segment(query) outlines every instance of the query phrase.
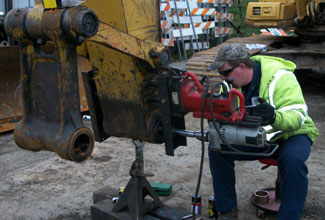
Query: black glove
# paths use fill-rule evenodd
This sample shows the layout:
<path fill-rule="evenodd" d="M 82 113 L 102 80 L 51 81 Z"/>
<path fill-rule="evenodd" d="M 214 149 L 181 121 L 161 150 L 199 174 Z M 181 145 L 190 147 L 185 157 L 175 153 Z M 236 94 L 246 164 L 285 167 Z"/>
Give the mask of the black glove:
<path fill-rule="evenodd" d="M 263 126 L 271 124 L 273 124 L 275 120 L 276 116 L 274 107 L 267 103 L 266 102 L 263 98 L 258 98 L 258 102 L 261 104 L 256 105 L 253 109 L 253 115 L 261 117 L 262 119 L 261 125 Z"/>

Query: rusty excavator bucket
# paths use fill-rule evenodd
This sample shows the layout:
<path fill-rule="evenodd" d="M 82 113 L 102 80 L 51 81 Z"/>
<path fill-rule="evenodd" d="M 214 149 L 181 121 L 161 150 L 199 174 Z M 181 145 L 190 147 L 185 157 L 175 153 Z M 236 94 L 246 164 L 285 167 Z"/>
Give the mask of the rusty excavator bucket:
<path fill-rule="evenodd" d="M 21 119 L 22 115 L 22 99 L 21 95 L 22 87 L 21 89 L 20 68 L 19 51 L 19 47 L 15 46 L 5 46 L 0 48 L 0 104 L 1 108 L 0 115 L 0 133 L 14 129 L 17 122 Z"/>
<path fill-rule="evenodd" d="M 22 62 L 22 57 L 20 57 L 20 51 L 19 47 L 14 40 L 9 38 L 5 32 L 4 27 L 4 16 L 1 10 L 5 10 L 5 14 L 7 14 L 13 6 L 13 1 L 9 0 L 6 0 L 6 3 L 0 3 L 0 133 L 14 130 L 17 124 L 23 116 L 23 98 L 22 100 L 23 79 L 21 74 Z M 78 76 L 80 100 L 80 111 L 84 112 L 88 111 L 87 101 L 84 87 L 81 75 L 81 72 L 86 72 L 91 71 L 92 67 L 88 59 L 81 56 L 77 56 L 78 70 Z M 36 4 L 40 6 L 42 2 L 38 1 Z M 21 4 L 22 4 L 30 7 L 30 3 L 25 5 L 22 1 Z"/>
<path fill-rule="evenodd" d="M 19 55 L 19 46 L 4 46 L 0 48 L 0 104 L 1 108 L 0 113 L 0 133 L 1 133 L 13 130 L 19 121 L 22 117 L 23 113 L 22 98 L 22 81 L 20 73 L 20 67 L 21 63 Z M 86 96 L 85 91 L 82 80 L 81 72 L 87 72 L 91 70 L 91 65 L 88 59 L 78 55 L 77 61 L 78 65 L 79 96 L 80 94 L 80 112 L 87 112 L 88 108 Z"/>

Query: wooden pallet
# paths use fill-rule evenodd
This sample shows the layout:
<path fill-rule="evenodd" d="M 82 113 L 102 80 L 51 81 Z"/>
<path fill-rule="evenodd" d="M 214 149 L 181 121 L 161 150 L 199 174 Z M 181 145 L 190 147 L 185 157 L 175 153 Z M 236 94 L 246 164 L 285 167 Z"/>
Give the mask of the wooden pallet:
<path fill-rule="evenodd" d="M 220 48 L 227 44 L 235 43 L 244 44 L 264 44 L 271 48 L 273 44 L 280 43 L 284 43 L 289 41 L 292 39 L 289 37 L 280 37 L 274 36 L 256 35 L 258 36 L 253 36 L 245 38 L 232 38 L 221 44 L 204 51 L 199 52 L 194 54 L 186 63 L 186 67 L 187 71 L 192 72 L 201 77 L 205 75 L 210 76 L 212 81 L 221 81 L 219 73 L 212 71 L 207 70 L 208 68 L 213 62 L 217 53 Z M 260 53 L 260 50 L 253 50 L 249 52 L 253 55 Z"/>

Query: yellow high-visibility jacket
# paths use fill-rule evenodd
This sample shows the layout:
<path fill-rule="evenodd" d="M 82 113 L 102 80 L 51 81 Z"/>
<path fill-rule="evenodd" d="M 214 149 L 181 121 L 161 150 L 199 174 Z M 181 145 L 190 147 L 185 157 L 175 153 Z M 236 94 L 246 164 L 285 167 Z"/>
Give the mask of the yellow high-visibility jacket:
<path fill-rule="evenodd" d="M 297 66 L 293 62 L 276 57 L 258 55 L 250 58 L 255 62 L 261 63 L 261 78 L 259 92 L 259 97 L 263 98 L 271 105 L 275 108 L 276 118 L 275 122 L 271 125 L 272 129 L 268 132 L 278 132 L 271 140 L 272 142 L 280 138 L 287 139 L 291 136 L 299 134 L 305 134 L 309 136 L 313 142 L 318 135 L 319 132 L 311 118 L 308 115 L 308 109 L 303 96 L 301 88 L 293 72 Z"/>

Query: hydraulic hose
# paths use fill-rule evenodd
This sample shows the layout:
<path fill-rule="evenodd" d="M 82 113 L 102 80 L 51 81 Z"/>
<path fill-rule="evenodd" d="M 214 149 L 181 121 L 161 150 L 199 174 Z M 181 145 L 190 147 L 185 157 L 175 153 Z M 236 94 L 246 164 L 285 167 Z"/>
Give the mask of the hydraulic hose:
<path fill-rule="evenodd" d="M 199 190 L 200 186 L 203 168 L 204 163 L 205 147 L 205 142 L 203 138 L 202 138 L 201 143 L 202 148 L 201 151 L 201 159 L 200 163 L 199 174 L 196 188 L 194 201 L 192 213 L 193 217 L 193 220 L 197 219 L 196 218 L 195 208 L 197 200 Z M 209 90 L 210 78 L 207 76 L 206 75 L 207 83 L 203 96 L 203 102 L 201 112 L 200 124 L 201 130 L 201 136 L 203 137 L 204 135 L 204 124 L 203 126 L 204 118 L 204 111 L 206 103 L 206 100 L 208 93 Z M 202 81 L 205 79 L 204 77 Z"/>

